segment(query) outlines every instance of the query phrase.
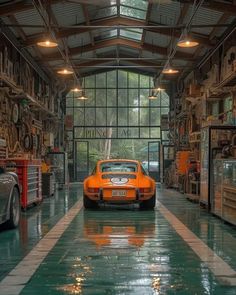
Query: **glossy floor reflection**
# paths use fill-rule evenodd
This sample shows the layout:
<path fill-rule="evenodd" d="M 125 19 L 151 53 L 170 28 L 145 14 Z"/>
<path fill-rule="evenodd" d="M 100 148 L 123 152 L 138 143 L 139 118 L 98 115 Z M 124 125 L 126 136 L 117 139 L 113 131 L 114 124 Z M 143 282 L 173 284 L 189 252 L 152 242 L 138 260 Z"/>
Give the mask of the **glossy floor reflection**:
<path fill-rule="evenodd" d="M 40 250 L 46 255 L 46 257 L 29 279 L 15 294 L 87 294 L 97 295 L 108 294 L 221 294 L 236 294 L 236 287 L 228 286 L 218 280 L 207 266 L 199 258 L 175 230 L 162 214 L 158 205 L 155 211 L 140 211 L 131 206 L 124 208 L 103 208 L 93 211 L 87 211 L 78 207 L 75 217 L 49 252 L 44 247 Z M 68 191 L 59 191 L 56 196 L 45 200 L 42 205 L 31 209 L 23 214 L 19 230 L 0 231 L 0 249 L 2 254 L 0 258 L 0 280 L 4 279 L 13 268 L 36 246 L 40 239 L 45 239 L 46 235 L 67 212 L 72 212 L 71 208 L 82 196 L 81 187 L 73 187 Z M 158 189 L 158 201 L 170 211 L 189 229 L 207 245 L 232 268 L 236 271 L 236 228 L 224 223 L 220 220 L 208 214 L 196 204 L 190 203 L 178 192 Z M 0 289 L 0 294 L 12 294 L 6 286 Z"/>

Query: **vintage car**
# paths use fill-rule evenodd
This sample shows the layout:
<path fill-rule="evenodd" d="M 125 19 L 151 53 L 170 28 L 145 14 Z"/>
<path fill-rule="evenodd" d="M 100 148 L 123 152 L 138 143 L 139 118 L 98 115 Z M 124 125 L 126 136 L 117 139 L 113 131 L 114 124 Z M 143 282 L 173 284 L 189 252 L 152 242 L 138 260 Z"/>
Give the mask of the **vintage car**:
<path fill-rule="evenodd" d="M 156 188 L 155 181 L 147 175 L 140 162 L 132 160 L 125 160 L 108 160 L 98 161 L 94 170 L 91 175 L 84 180 L 83 189 L 83 199 L 85 208 L 96 208 L 101 203 L 122 204 L 139 203 L 140 209 L 152 209 L 155 207 L 156 197 Z"/>
<path fill-rule="evenodd" d="M 20 202 L 20 191 L 18 182 L 18 178 L 16 174 L 11 172 L 7 173 L 4 169 L 0 167 L 0 224 L 6 223 L 5 224 L 7 228 L 13 228 L 17 227 L 19 223 L 21 207 Z"/>

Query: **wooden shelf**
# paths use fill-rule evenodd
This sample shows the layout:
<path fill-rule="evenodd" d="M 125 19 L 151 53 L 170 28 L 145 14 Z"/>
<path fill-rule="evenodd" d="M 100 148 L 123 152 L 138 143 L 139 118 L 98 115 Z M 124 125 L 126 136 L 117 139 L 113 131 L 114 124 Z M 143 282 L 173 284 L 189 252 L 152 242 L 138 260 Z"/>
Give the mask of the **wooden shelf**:
<path fill-rule="evenodd" d="M 24 92 L 22 88 L 19 86 L 10 78 L 6 75 L 7 74 L 2 73 L 0 75 L 0 80 L 1 80 L 11 88 L 16 94 L 20 94 L 25 95 L 25 99 L 26 99 L 31 103 L 29 104 L 37 110 L 35 111 L 41 111 L 41 112 L 45 113 L 51 117 L 57 117 L 59 116 L 55 113 L 51 111 L 43 105 L 35 98 Z"/>

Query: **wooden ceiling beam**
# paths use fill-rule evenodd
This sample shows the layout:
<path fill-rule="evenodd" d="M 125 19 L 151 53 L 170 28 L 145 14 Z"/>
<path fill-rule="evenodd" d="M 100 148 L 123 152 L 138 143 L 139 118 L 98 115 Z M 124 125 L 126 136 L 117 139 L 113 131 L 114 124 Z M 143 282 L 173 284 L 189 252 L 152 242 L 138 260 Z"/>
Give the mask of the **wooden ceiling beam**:
<path fill-rule="evenodd" d="M 78 67 L 79 69 L 89 67 L 95 66 L 102 65 L 106 66 L 107 63 L 111 63 L 111 61 L 107 61 L 99 60 L 99 58 L 96 60 L 85 62 L 79 63 L 75 63 L 75 67 Z M 137 57 L 137 60 L 132 60 L 128 62 L 139 66 L 149 67 L 154 69 L 156 67 L 160 66 L 160 62 L 159 64 L 155 63 L 148 62 L 140 60 Z M 114 58 L 114 61 L 116 61 L 116 58 Z M 125 67 L 127 65 L 121 65 Z M 127 66 L 129 66 L 128 64 Z"/>
<path fill-rule="evenodd" d="M 142 45 L 138 42 L 126 39 L 120 38 L 115 38 L 117 39 L 112 39 L 103 41 L 96 43 L 94 47 L 90 44 L 73 48 L 70 48 L 70 55 L 72 56 L 95 50 L 112 46 L 124 46 L 139 50 L 145 50 L 150 52 L 159 54 L 165 56 L 167 56 L 167 49 L 163 47 L 156 46 L 149 44 L 145 43 Z M 189 59 L 193 58 L 193 55 L 188 53 L 177 51 L 175 55 L 175 59 L 185 59 L 185 58 Z M 58 52 L 45 55 L 44 56 L 45 59 L 49 58 L 50 59 L 61 59 L 61 55 Z"/>
<path fill-rule="evenodd" d="M 113 18 L 104 20 L 96 21 L 90 21 L 90 25 L 95 26 L 111 26 L 111 30 L 112 26 L 116 26 L 120 25 L 125 26 L 139 26 L 146 25 L 145 21 L 135 20 L 128 19 L 123 17 L 115 17 Z M 83 27 L 83 28 L 66 29 L 62 29 L 57 32 L 56 36 L 58 39 L 68 37 L 72 35 L 78 35 L 86 32 L 90 32 L 96 28 L 90 28 L 88 24 L 88 28 Z M 29 36 L 27 40 L 25 45 L 27 46 L 31 46 L 35 44 L 43 37 L 43 33 L 39 34 L 37 34 Z M 198 34 L 194 33 L 194 38 L 199 41 L 199 43 L 210 47 L 212 44 L 209 40 L 208 36 L 205 36 L 201 34 Z M 145 29 L 145 31 L 149 31 L 169 36 L 173 36 L 172 35 L 173 28 L 172 30 L 163 28 L 164 29 L 156 28 L 158 29 L 152 28 L 147 28 L 149 29 Z M 177 38 L 180 36 L 181 32 L 176 30 L 175 29 L 173 35 Z M 156 24 L 150 23 L 150 25 L 154 25 Z"/>

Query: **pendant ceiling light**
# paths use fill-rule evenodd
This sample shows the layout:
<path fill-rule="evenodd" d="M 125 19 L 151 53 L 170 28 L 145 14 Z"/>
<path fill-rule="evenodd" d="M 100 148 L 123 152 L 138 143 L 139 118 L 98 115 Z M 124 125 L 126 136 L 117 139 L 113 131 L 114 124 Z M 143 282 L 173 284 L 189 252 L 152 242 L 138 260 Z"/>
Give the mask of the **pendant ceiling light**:
<path fill-rule="evenodd" d="M 85 93 L 83 90 L 81 96 L 78 96 L 77 99 L 80 100 L 87 100 L 88 98 L 85 94 Z"/>
<path fill-rule="evenodd" d="M 152 100 L 157 99 L 157 95 L 156 97 L 155 92 L 152 88 L 151 94 L 148 96 L 148 99 Z"/>
<path fill-rule="evenodd" d="M 167 65 L 162 71 L 163 74 L 175 74 L 179 72 L 179 70 L 173 68 L 169 65 Z"/>
<path fill-rule="evenodd" d="M 49 38 L 46 39 L 38 42 L 37 41 L 37 45 L 41 47 L 52 48 L 59 46 L 57 45 L 59 44 L 55 41 Z"/>
<path fill-rule="evenodd" d="M 160 92 L 161 91 L 165 91 L 165 87 L 164 89 L 161 85 L 157 87 L 155 87 L 155 91 Z"/>
<path fill-rule="evenodd" d="M 74 72 L 72 68 L 67 66 L 67 67 L 64 68 L 57 71 L 58 74 L 66 75 L 70 75 L 74 73 Z"/>
<path fill-rule="evenodd" d="M 70 90 L 73 92 L 81 92 L 82 90 L 79 86 L 76 86 Z"/>
<path fill-rule="evenodd" d="M 188 33 L 186 29 L 185 29 L 182 34 L 177 44 L 177 46 L 184 48 L 189 48 L 194 47 L 198 45 L 199 45 L 199 43 L 191 37 L 189 33 Z"/>

